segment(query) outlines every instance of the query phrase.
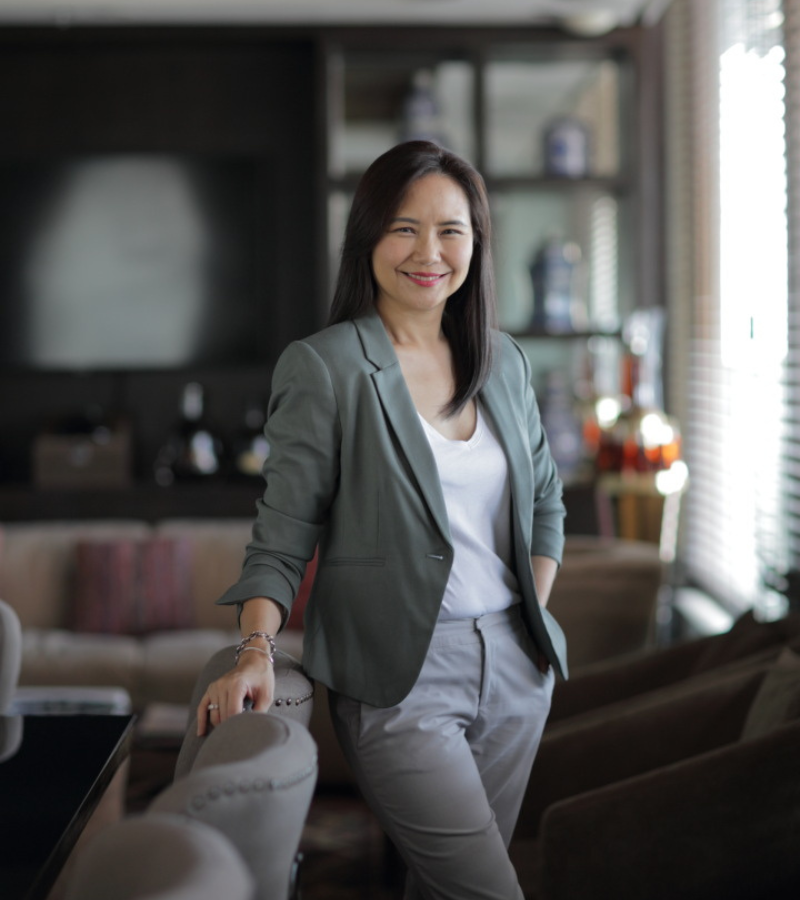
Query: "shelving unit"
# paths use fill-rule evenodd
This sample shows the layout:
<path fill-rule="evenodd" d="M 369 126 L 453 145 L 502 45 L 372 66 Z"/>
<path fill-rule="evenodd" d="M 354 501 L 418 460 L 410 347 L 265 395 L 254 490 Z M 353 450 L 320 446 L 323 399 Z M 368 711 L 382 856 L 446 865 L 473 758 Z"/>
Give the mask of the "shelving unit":
<path fill-rule="evenodd" d="M 403 36 L 347 35 L 328 44 L 325 56 L 327 76 L 327 187 L 329 263 L 332 283 L 349 206 L 359 175 L 375 157 L 405 137 L 402 110 L 416 77 L 425 71 L 440 110 L 440 141 L 474 163 L 485 178 L 493 209 L 500 326 L 520 338 L 528 349 L 536 381 L 542 386 L 554 368 L 574 378 L 576 372 L 594 364 L 600 343 L 589 349 L 592 337 L 608 338 L 602 344 L 604 378 L 615 365 L 612 337 L 618 342 L 622 320 L 641 300 L 641 277 L 637 265 L 640 153 L 636 115 L 640 87 L 638 46 L 635 33 L 623 32 L 590 42 L 553 33 L 463 32 L 427 35 L 423 47 L 404 40 Z M 578 245 L 581 251 L 577 300 L 585 309 L 585 320 L 568 336 L 532 328 L 534 297 L 529 265 L 543 242 L 555 234 Z M 544 162 L 544 134 L 549 122 L 568 115 L 585 123 L 590 139 L 589 161 L 584 178 L 553 177 Z"/>
<path fill-rule="evenodd" d="M 267 274 L 262 296 L 269 309 L 270 354 L 257 367 L 231 371 L 76 373 L 4 372 L 0 378 L 0 412 L 5 430 L 0 441 L 0 519 L 112 516 L 250 515 L 258 487 L 222 482 L 161 488 L 152 485 L 152 460 L 174 418 L 179 392 L 186 380 L 200 380 L 209 390 L 212 417 L 225 434 L 236 431 L 246 397 L 267 394 L 275 347 L 324 325 L 347 208 L 361 172 L 379 153 L 396 143 L 403 101 L 417 71 L 430 70 L 445 115 L 448 144 L 483 172 L 493 204 L 501 326 L 518 338 L 530 356 L 542 396 L 550 372 L 575 385 L 599 353 L 605 359 L 619 343 L 622 316 L 636 308 L 659 305 L 663 281 L 659 251 L 658 36 L 634 27 L 587 40 L 536 28 L 383 27 L 74 29 L 32 29 L 4 34 L 4 83 L 0 98 L 9 137 L 3 156 L 141 150 L 242 155 L 260 160 L 273 177 L 267 192 L 274 231 L 258 250 Z M 132 419 L 136 465 L 129 490 L 67 492 L 37 490 L 25 467 L 31 441 L 50 422 L 90 402 L 121 410 Z M 532 289 L 528 266 L 534 249 L 554 228 L 581 245 L 587 272 L 585 300 L 593 317 L 572 334 L 554 334 L 531 327 Z M 594 137 L 591 167 L 584 178 L 551 178 L 542 163 L 541 132 L 552 116 L 566 113 L 584 117 Z M 87 70 L 111 87 L 102 93 L 82 91 Z"/>
<path fill-rule="evenodd" d="M 258 479 L 250 483 L 217 481 L 203 484 L 181 484 L 163 488 L 151 483 L 140 483 L 129 489 L 105 490 L 92 489 L 70 490 L 41 490 L 28 486 L 0 486 L 0 521 L 9 522 L 32 520 L 81 520 L 111 518 L 144 520 L 154 522 L 168 518 L 251 518 L 255 516 L 257 499 L 262 495 L 263 487 Z"/>

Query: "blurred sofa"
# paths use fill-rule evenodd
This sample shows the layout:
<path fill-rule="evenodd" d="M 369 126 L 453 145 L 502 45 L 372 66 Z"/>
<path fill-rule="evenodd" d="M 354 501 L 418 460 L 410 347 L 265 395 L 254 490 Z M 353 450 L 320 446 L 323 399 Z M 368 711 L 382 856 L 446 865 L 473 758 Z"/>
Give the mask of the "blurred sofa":
<path fill-rule="evenodd" d="M 9 523 L 0 527 L 0 596 L 16 610 L 24 630 L 20 685 L 118 686 L 127 690 L 137 711 L 152 703 L 187 703 L 199 672 L 214 651 L 239 639 L 234 610 L 215 606 L 215 601 L 239 574 L 252 520 L 194 519 L 157 522 L 110 520 L 59 522 Z"/>
<path fill-rule="evenodd" d="M 19 683 L 23 691 L 39 687 L 50 697 L 70 696 L 69 688 L 82 687 L 81 696 L 93 696 L 86 688 L 122 688 L 139 714 L 160 704 L 188 705 L 200 672 L 217 653 L 240 640 L 234 609 L 214 603 L 238 577 L 253 523 L 251 519 L 209 519 L 170 519 L 155 523 L 127 520 L 96 520 L 65 522 L 8 523 L 0 527 L 0 595 L 17 613 L 22 626 L 22 655 Z M 351 777 L 328 719 L 325 689 L 318 689 L 310 730 L 320 749 L 320 782 L 330 785 L 351 783 Z M 316 567 L 311 561 L 292 615 L 278 639 L 279 648 L 297 660 L 302 658 L 302 614 Z M 104 619 L 92 606 L 135 607 L 140 595 L 149 591 L 148 578 L 158 580 L 152 595 L 167 598 L 164 610 L 149 608 L 150 621 L 117 615 Z M 131 561 L 151 548 L 165 553 L 149 570 L 140 557 L 138 569 Z"/>
<path fill-rule="evenodd" d="M 137 710 L 152 702 L 186 703 L 202 666 L 214 652 L 237 636 L 234 610 L 214 603 L 238 577 L 251 531 L 252 519 L 213 519 L 174 519 L 151 523 L 129 520 L 11 523 L 0 526 L 0 596 L 16 610 L 24 631 L 21 685 L 113 685 L 126 689 Z M 571 669 L 647 646 L 662 571 L 656 547 L 645 543 L 570 537 L 550 606 L 568 636 Z M 311 564 L 281 643 L 288 652 L 300 658 L 302 651 L 302 614 L 315 569 Z"/>
<path fill-rule="evenodd" d="M 167 519 L 153 523 L 137 520 L 103 520 L 7 523 L 0 527 L 0 596 L 16 610 L 24 630 L 20 686 L 37 687 L 118 687 L 129 694 L 134 710 L 141 712 L 153 704 L 188 704 L 199 672 L 215 653 L 239 640 L 234 610 L 214 603 L 238 577 L 252 526 L 252 519 Z M 551 599 L 551 608 L 568 634 L 571 669 L 641 648 L 648 644 L 661 571 L 657 548 L 646 543 L 569 537 L 564 562 Z M 318 685 L 311 730 L 320 748 L 320 782 L 330 784 L 352 781 L 329 721 L 325 688 Z M 311 562 L 286 629 L 278 636 L 278 646 L 296 659 L 302 659 L 302 616 L 316 566 Z"/>

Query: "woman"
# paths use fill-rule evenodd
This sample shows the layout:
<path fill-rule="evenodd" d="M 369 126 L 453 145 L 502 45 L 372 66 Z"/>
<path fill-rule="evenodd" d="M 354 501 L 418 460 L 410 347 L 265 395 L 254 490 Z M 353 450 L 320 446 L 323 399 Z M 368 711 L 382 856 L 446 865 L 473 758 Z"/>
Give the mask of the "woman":
<path fill-rule="evenodd" d="M 362 790 L 409 866 L 406 898 L 521 898 L 522 894 L 506 851 L 550 704 L 555 671 L 566 676 L 564 635 L 544 609 L 564 547 L 561 487 L 542 429 L 526 359 L 514 341 L 496 331 L 488 203 L 483 181 L 470 165 L 432 143 L 410 142 L 393 148 L 373 163 L 359 183 L 349 218 L 329 328 L 286 349 L 275 370 L 266 431 L 272 451 L 264 469 L 266 487 L 240 579 L 219 602 L 239 604 L 243 638 L 235 669 L 210 686 L 198 709 L 198 733 L 242 710 L 244 698 L 266 711 L 273 695 L 272 648 L 314 549 L 319 547 L 319 565 L 305 619 L 303 664 L 311 677 L 329 686 L 336 732 Z"/>

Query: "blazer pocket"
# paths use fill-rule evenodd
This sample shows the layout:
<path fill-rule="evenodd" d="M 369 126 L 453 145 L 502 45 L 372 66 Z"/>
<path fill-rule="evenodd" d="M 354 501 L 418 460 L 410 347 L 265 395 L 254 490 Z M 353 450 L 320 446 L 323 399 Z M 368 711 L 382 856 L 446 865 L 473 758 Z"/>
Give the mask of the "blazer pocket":
<path fill-rule="evenodd" d="M 332 566 L 385 566 L 386 562 L 385 557 L 335 557 L 321 561 L 321 567 Z"/>

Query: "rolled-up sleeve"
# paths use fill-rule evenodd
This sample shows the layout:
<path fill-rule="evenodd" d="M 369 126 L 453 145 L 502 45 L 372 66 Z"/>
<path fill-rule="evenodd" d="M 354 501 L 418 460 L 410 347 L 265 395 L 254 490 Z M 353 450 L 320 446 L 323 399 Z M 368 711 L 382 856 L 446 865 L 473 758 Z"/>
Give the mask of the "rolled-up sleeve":
<path fill-rule="evenodd" d="M 290 344 L 281 356 L 274 371 L 265 433 L 269 446 L 269 454 L 264 466 L 265 490 L 258 504 L 251 542 L 247 545 L 241 577 L 217 602 L 221 604 L 237 604 L 254 597 L 268 596 L 289 610 L 319 539 L 338 485 L 341 433 L 337 403 L 327 366 L 311 346 L 302 342 Z"/>

